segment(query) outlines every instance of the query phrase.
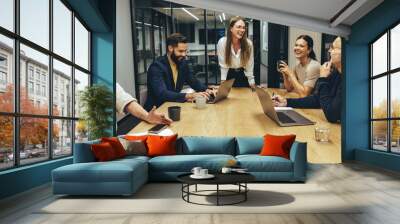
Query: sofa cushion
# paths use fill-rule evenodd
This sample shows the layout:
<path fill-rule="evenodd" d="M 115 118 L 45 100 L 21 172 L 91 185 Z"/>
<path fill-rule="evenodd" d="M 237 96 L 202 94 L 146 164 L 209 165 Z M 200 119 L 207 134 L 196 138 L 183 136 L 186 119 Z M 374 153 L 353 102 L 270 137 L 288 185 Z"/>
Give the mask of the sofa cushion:
<path fill-rule="evenodd" d="M 293 143 L 295 141 L 296 135 L 293 134 L 289 135 L 278 136 L 274 135 L 266 134 L 264 137 L 264 144 L 262 149 L 261 150 L 260 155 L 265 156 L 278 156 L 283 157 L 289 159 L 290 157 L 290 150 Z"/>
<path fill-rule="evenodd" d="M 219 155 L 213 154 L 211 155 L 183 155 L 167 156 L 163 156 L 155 157 L 149 160 L 149 170 L 154 172 L 155 171 L 159 171 L 168 172 L 172 171 L 177 172 L 191 172 L 192 167 L 202 167 L 208 169 L 213 172 L 219 171 L 226 164 L 229 159 L 236 159 L 230 155 Z"/>
<path fill-rule="evenodd" d="M 171 155 L 175 155 L 176 153 L 176 146 L 177 134 L 170 136 L 160 136 L 152 135 L 148 136 L 147 141 L 146 139 L 148 150 L 148 156 L 152 157 L 156 156 Z"/>
<path fill-rule="evenodd" d="M 282 157 L 275 156 L 271 156 L 249 155 L 237 155 L 236 158 L 241 168 L 247 168 L 249 172 L 292 172 L 293 170 L 293 165 L 292 161 L 289 160 Z"/>
<path fill-rule="evenodd" d="M 147 150 L 145 142 L 144 142 L 140 140 L 128 140 L 124 138 L 119 138 L 119 139 L 125 150 L 127 156 L 131 155 L 135 155 L 146 156 L 147 154 Z"/>
<path fill-rule="evenodd" d="M 132 181 L 132 177 L 134 172 L 142 172 L 146 170 L 147 163 L 138 159 L 132 159 L 130 160 L 118 160 L 106 162 L 84 163 L 80 163 L 67 165 L 53 170 L 53 181 L 64 182 L 127 182 Z M 143 175 L 148 175 L 143 173 Z"/>
<path fill-rule="evenodd" d="M 253 154 L 258 154 L 260 153 L 263 146 L 263 138 L 261 137 L 238 137 L 236 138 L 237 144 L 236 151 L 236 155 Z"/>
<path fill-rule="evenodd" d="M 235 139 L 231 137 L 182 137 L 179 142 L 177 146 L 177 154 L 191 155 L 212 154 L 218 154 L 235 155 Z"/>
<path fill-rule="evenodd" d="M 119 140 L 118 137 L 104 137 L 100 140 L 103 142 L 106 142 L 110 144 L 114 150 L 115 154 L 118 157 L 116 158 L 121 158 L 126 156 L 126 152 L 123 146 Z"/>
<path fill-rule="evenodd" d="M 91 150 L 91 145 L 94 144 L 99 144 L 100 142 L 100 140 L 96 140 L 92 141 L 75 143 L 74 151 L 73 156 L 73 162 L 76 163 L 95 162 L 96 160 L 92 151 Z"/>
<path fill-rule="evenodd" d="M 116 152 L 111 144 L 107 142 L 103 142 L 98 144 L 93 144 L 91 145 L 91 149 L 96 159 L 96 161 L 100 161 L 101 162 L 113 160 L 119 158 L 116 154 Z"/>

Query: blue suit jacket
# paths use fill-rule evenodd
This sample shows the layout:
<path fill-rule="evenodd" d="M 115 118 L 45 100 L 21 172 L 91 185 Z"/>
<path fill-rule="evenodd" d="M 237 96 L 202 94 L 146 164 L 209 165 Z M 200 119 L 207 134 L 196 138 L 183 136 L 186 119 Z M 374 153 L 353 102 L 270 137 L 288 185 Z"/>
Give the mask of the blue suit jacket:
<path fill-rule="evenodd" d="M 156 59 L 150 66 L 147 73 L 147 85 L 148 93 L 147 100 L 145 104 L 145 109 L 150 110 L 154 106 L 158 107 L 165 102 L 184 102 L 186 101 L 184 93 L 180 93 L 185 83 L 189 85 L 192 88 L 197 91 L 205 91 L 207 87 L 194 77 L 188 66 L 188 61 L 186 60 L 181 63 L 178 68 L 178 75 L 176 87 L 175 87 L 173 79 L 172 71 L 169 63 L 167 54 Z"/>

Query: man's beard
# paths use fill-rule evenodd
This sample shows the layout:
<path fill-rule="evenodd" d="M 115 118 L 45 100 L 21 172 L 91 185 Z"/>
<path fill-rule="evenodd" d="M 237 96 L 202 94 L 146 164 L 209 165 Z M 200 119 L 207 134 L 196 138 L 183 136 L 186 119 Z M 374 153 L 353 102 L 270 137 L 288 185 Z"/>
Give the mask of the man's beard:
<path fill-rule="evenodd" d="M 173 62 L 177 65 L 179 65 L 184 59 L 185 58 L 181 56 L 181 57 L 176 56 L 174 52 L 171 54 L 171 58 Z"/>

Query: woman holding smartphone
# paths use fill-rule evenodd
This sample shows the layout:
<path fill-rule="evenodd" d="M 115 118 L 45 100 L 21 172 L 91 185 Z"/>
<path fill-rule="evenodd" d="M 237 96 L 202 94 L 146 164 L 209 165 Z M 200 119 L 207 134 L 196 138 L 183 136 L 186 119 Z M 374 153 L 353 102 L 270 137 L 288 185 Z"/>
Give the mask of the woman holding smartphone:
<path fill-rule="evenodd" d="M 294 54 L 297 60 L 297 62 L 293 70 L 289 68 L 287 64 L 283 61 L 278 61 L 278 71 L 283 75 L 284 83 L 285 88 L 289 91 L 293 91 L 297 93 L 302 97 L 309 96 L 314 88 L 316 82 L 319 77 L 319 73 L 320 63 L 316 60 L 316 56 L 313 50 L 313 40 L 310 36 L 306 35 L 300 35 L 296 40 L 294 48 Z"/>
<path fill-rule="evenodd" d="M 227 36 L 222 38 L 218 41 L 217 50 L 219 63 L 221 71 L 221 81 L 227 80 L 235 78 L 234 87 L 249 87 L 254 88 L 255 84 L 253 72 L 254 62 L 253 49 L 253 45 L 251 41 L 247 38 L 246 31 L 246 25 L 243 18 L 236 16 L 231 18 L 227 32 Z"/>

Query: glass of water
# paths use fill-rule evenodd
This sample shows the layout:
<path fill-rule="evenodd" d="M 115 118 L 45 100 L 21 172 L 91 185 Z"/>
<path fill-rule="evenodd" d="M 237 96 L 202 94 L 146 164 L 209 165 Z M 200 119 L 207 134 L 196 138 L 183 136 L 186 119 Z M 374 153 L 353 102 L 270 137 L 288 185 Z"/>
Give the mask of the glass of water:
<path fill-rule="evenodd" d="M 315 130 L 315 140 L 319 142 L 328 142 L 329 140 L 329 135 L 330 131 L 329 127 L 325 127 L 319 126 L 321 127 L 316 127 Z"/>

